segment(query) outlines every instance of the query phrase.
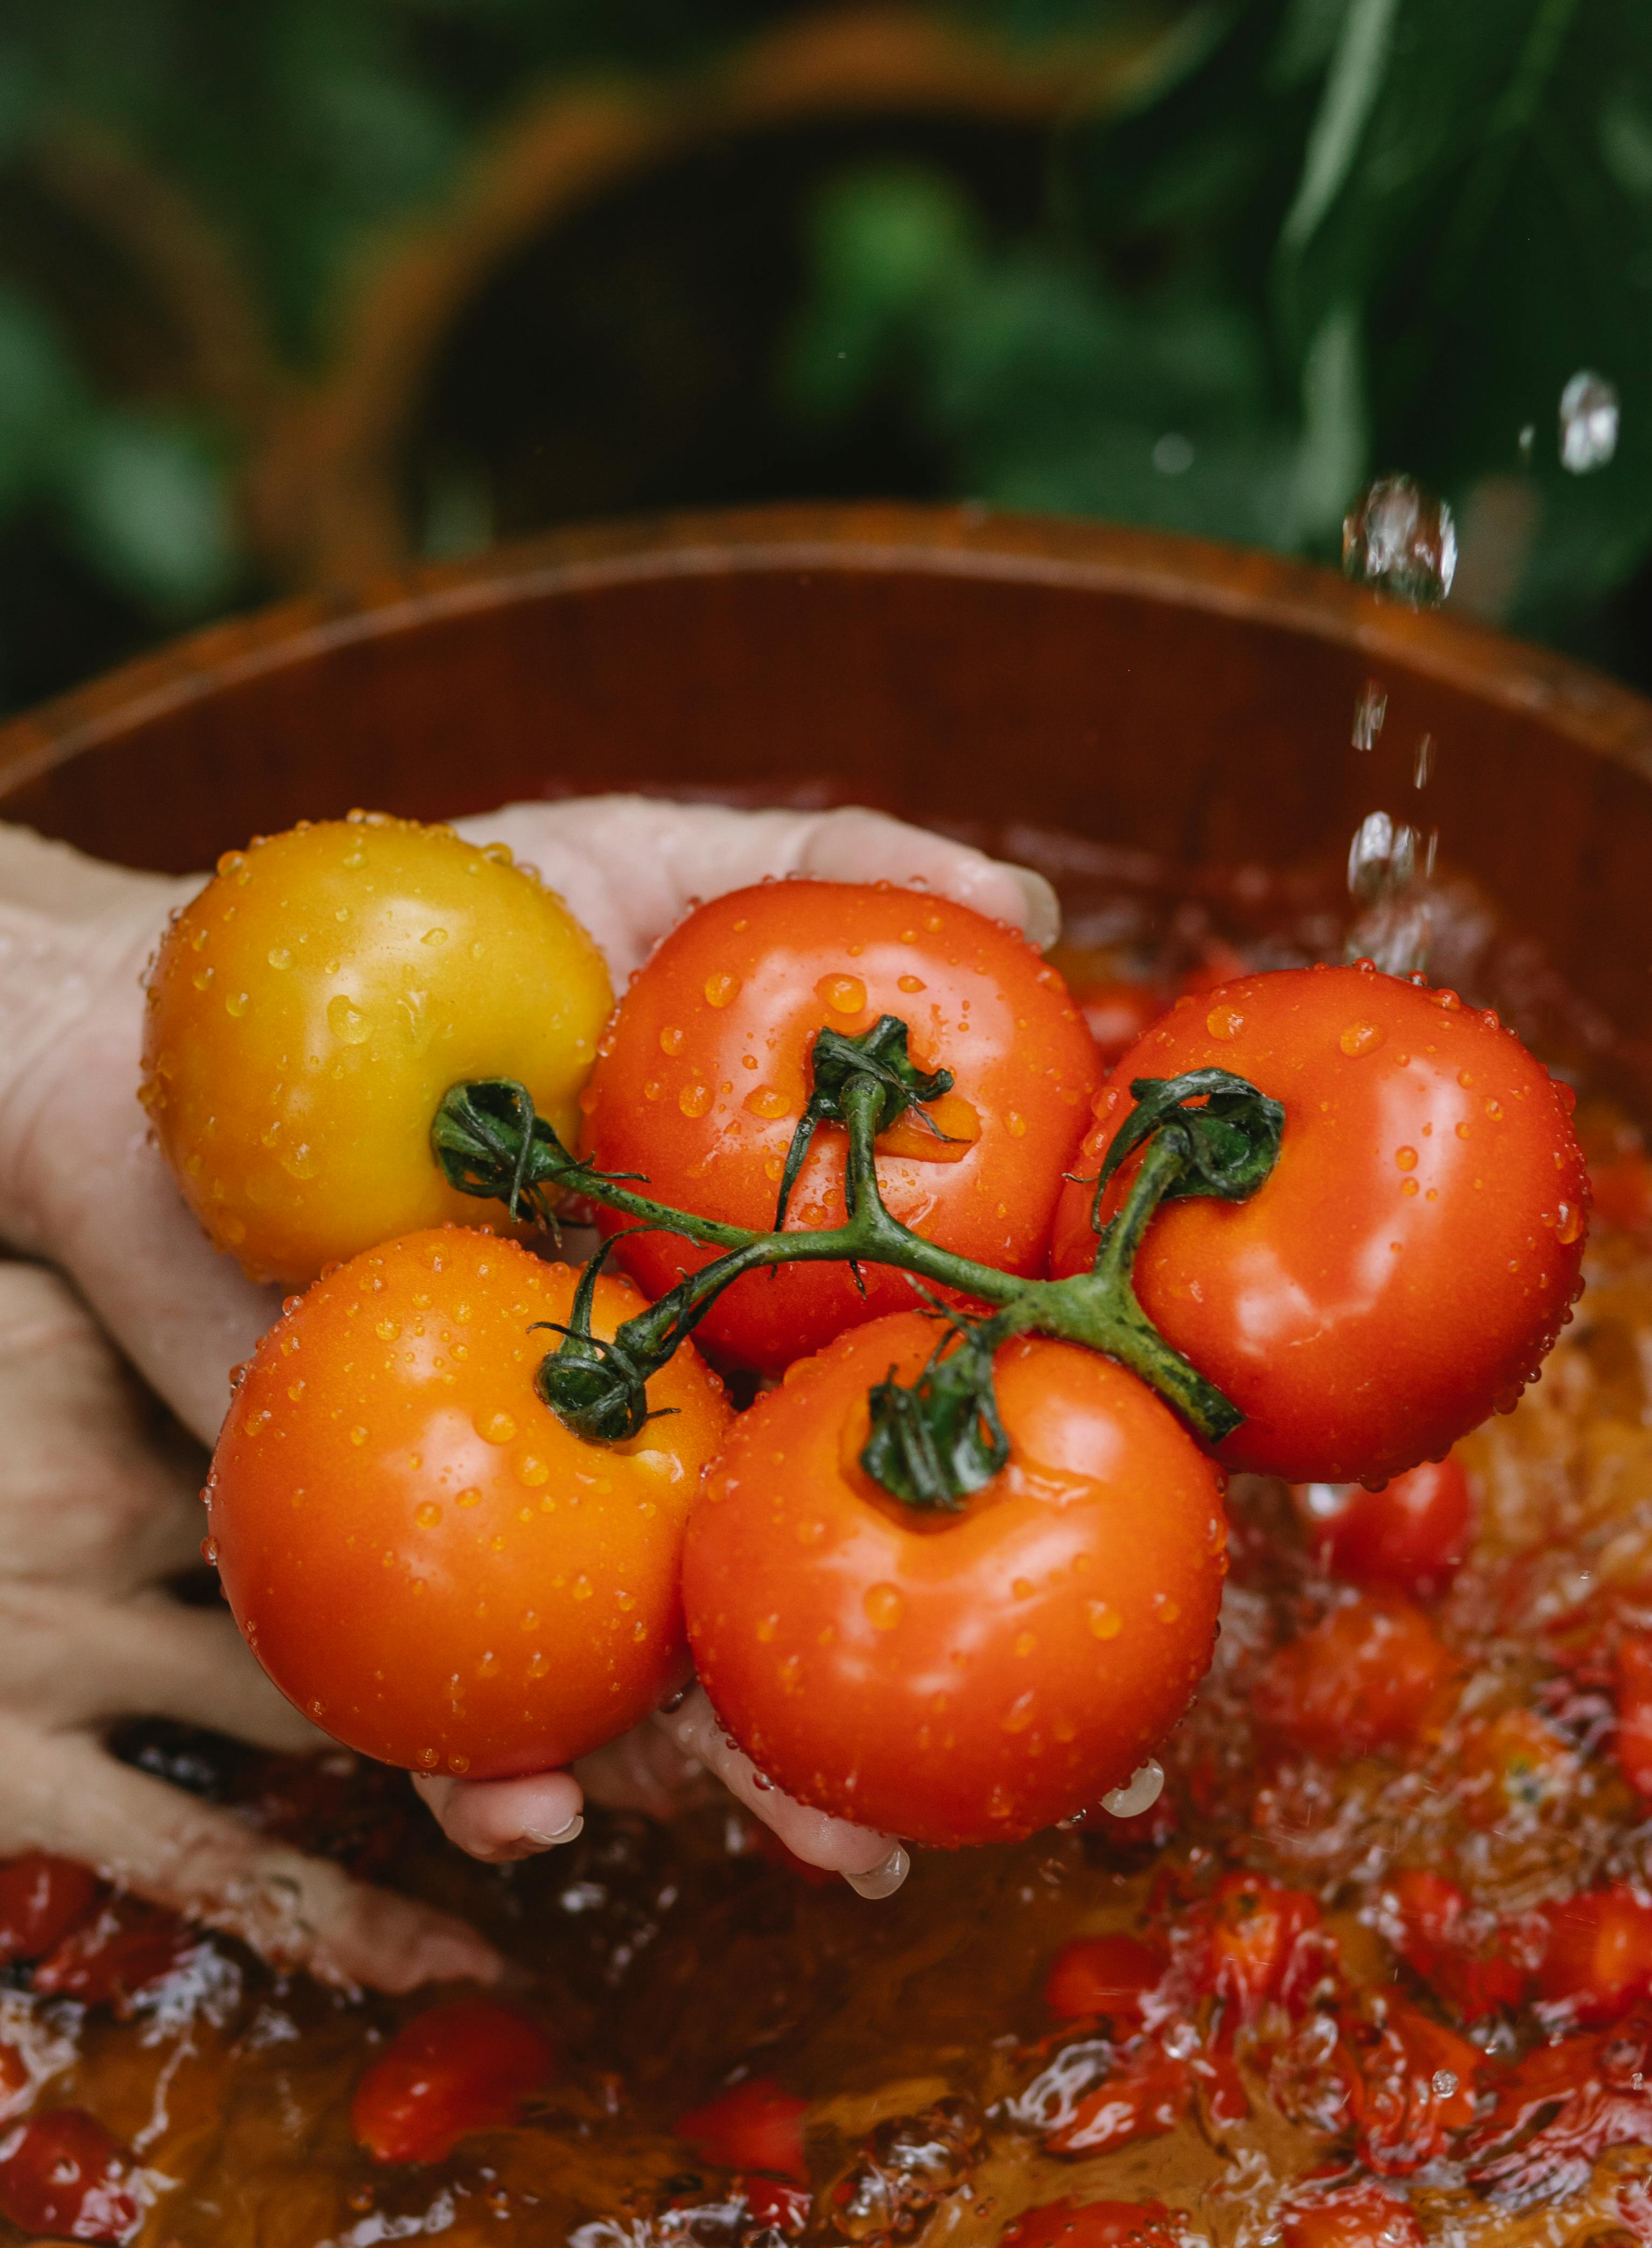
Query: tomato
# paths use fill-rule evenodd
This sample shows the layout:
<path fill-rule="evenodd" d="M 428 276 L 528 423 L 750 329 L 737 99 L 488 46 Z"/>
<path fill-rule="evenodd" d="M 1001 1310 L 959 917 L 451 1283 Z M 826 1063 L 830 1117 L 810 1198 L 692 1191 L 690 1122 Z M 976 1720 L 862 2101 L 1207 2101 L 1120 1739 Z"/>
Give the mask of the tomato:
<path fill-rule="evenodd" d="M 1495 2109 L 1464 2150 L 1473 2160 L 1468 2180 L 1509 2207 L 1522 2210 L 1576 2192 L 1588 2184 L 1591 2168 L 1607 2149 L 1626 2145 L 1642 2150 L 1652 2142 L 1652 2024 L 1639 2016 L 1607 2034 L 1574 2037 L 1530 2051 L 1497 2083 Z M 1621 2188 L 1619 2209 L 1628 2217 L 1635 2203 L 1625 2204 Z"/>
<path fill-rule="evenodd" d="M 1590 1166 L 1591 1195 L 1594 1211 L 1602 1223 L 1627 1232 L 1644 1233 L 1652 1230 L 1652 1163 L 1642 1150 L 1632 1149 Z"/>
<path fill-rule="evenodd" d="M 592 942 L 557 898 L 501 846 L 479 849 L 445 829 L 377 817 L 302 826 L 222 859 L 217 875 L 171 925 L 149 977 L 142 1095 L 165 1155 L 202 1225 L 257 1278 L 307 1284 L 326 1265 L 391 1237 L 476 1215 L 476 1204 L 448 1186 L 430 1152 L 430 1125 L 444 1092 L 463 1079 L 504 1076 L 526 1083 L 541 1111 L 570 1139 L 578 1122 L 575 1104 L 613 999 L 606 970 Z"/>
<path fill-rule="evenodd" d="M 1003 2232 L 1001 2248 L 1174 2248 L 1178 2237 L 1166 2205 L 1155 2201 L 1142 2203 L 1114 2201 L 1076 2204 L 1066 2199 L 1026 2210 Z"/>
<path fill-rule="evenodd" d="M 135 1994 L 169 1974 L 196 1940 L 194 1930 L 176 1915 L 134 1898 L 113 1899 L 94 1916 L 75 1926 L 38 1962 L 31 1979 L 36 1991 L 77 1998 L 83 2003 L 122 2005 Z"/>
<path fill-rule="evenodd" d="M 100 2122 L 81 2108 L 65 2108 L 39 2114 L 28 2121 L 0 2163 L 0 2215 L 25 2232 L 86 2242 L 123 2243 L 132 2239 L 141 2221 L 141 2207 L 131 2186 L 135 2158 Z"/>
<path fill-rule="evenodd" d="M 1518 2005 L 1525 1981 L 1521 1968 L 1508 1952 L 1489 1916 L 1476 1916 L 1463 1890 L 1443 1876 L 1423 1868 L 1401 1873 L 1388 1896 L 1388 1930 L 1402 1958 L 1461 2019 L 1473 2023 L 1504 2007 Z"/>
<path fill-rule="evenodd" d="M 799 2234 L 806 2228 L 813 2209 L 812 2198 L 808 2190 L 778 2178 L 755 2174 L 743 2179 L 743 2190 L 748 2217 L 756 2225 L 776 2228 L 787 2234 Z"/>
<path fill-rule="evenodd" d="M 252 1649 L 279 1689 L 338 1738 L 367 1755 L 411 1768 L 498 1777 L 553 1767 L 619 1735 L 654 1709 L 679 1676 L 684 1658 L 677 1570 L 687 1508 L 729 1417 L 720 1385 L 685 1346 L 648 1387 L 655 1419 L 627 1444 L 597 1449 L 568 1432 L 538 1396 L 533 1378 L 550 1337 L 532 1332 L 538 1323 L 568 1319 L 577 1277 L 486 1232 L 441 1228 L 364 1254 L 319 1283 L 264 1336 L 233 1400 L 207 1484 L 211 1544 L 232 1610 Z M 629 1285 L 604 1277 L 596 1283 L 593 1328 L 605 1338 L 641 1303 Z"/>
<path fill-rule="evenodd" d="M 1632 1787 L 1642 1797 L 1652 1798 L 1652 1635 L 1635 1635 L 1621 1640 L 1617 1651 L 1617 1721 L 1616 1751 L 1619 1765 Z"/>
<path fill-rule="evenodd" d="M 1587 2027 L 1612 2022 L 1652 1994 L 1652 1907 L 1623 1885 L 1614 1885 L 1546 1906 L 1539 1916 L 1541 1949 L 1535 1976 L 1539 1999 L 1555 2019 Z"/>
<path fill-rule="evenodd" d="M 1475 2115 L 1475 2074 L 1483 2056 L 1468 2040 L 1390 1992 L 1384 1996 L 1384 2018 L 1374 2046 L 1362 2056 L 1363 2094 L 1359 2152 L 1368 2166 L 1383 2175 L 1407 2175 L 1448 2152 L 1450 2135 L 1468 2128 Z"/>
<path fill-rule="evenodd" d="M 1454 1458 L 1415 1467 L 1372 1491 L 1359 1484 L 1311 1484 L 1298 1495 L 1321 1565 L 1359 1587 L 1387 1587 L 1428 1602 L 1442 1596 L 1465 1557 L 1471 1528 L 1472 1502 L 1466 1472 Z"/>
<path fill-rule="evenodd" d="M 607 1170 L 645 1174 L 656 1198 L 757 1230 L 772 1226 L 785 1160 L 807 1100 L 809 1053 L 821 1028 L 857 1035 L 887 1012 L 908 1023 L 914 1060 L 954 1073 L 955 1088 L 924 1111 L 949 1138 L 938 1138 L 908 1111 L 880 1141 L 879 1186 L 892 1213 L 921 1234 L 977 1261 L 1029 1276 L 1043 1271 L 1060 1176 L 1077 1150 L 1098 1075 L 1094 1046 L 1059 976 L 1018 934 L 957 903 L 887 887 L 791 881 L 732 893 L 697 909 L 663 942 L 626 995 L 584 1094 L 586 1150 Z M 847 1265 L 821 1264 L 747 1276 L 723 1295 L 697 1333 L 707 1350 L 730 1362 L 776 1373 L 848 1327 L 912 1306 L 913 1283 L 898 1271 L 866 1267 L 863 1295 Z M 846 1135 L 833 1125 L 820 1128 L 789 1201 L 788 1226 L 816 1229 L 842 1223 Z M 714 1254 L 664 1232 L 631 1233 L 622 1251 L 628 1271 L 655 1298 Z M 626 1222 L 600 1214 L 609 1231 Z"/>
<path fill-rule="evenodd" d="M 763 1771 L 813 1806 L 921 1840 L 947 1846 L 1024 1835 L 1089 1805 L 1131 1776 L 1178 1720 L 1210 1662 L 1226 1557 L 1218 1473 L 1155 1395 L 1110 1360 L 1071 1345 L 1023 1338 L 1002 1346 L 995 1360 L 998 1404 L 1012 1450 L 1008 1465 L 956 1513 L 919 1513 L 885 1494 L 858 1464 L 868 1429 L 867 1390 L 891 1371 L 915 1377 L 936 1346 L 934 1320 L 908 1312 L 846 1334 L 740 1416 L 689 1525 L 683 1597 L 697 1669 L 721 1717 Z"/>
<path fill-rule="evenodd" d="M 1257 973 L 1178 1005 L 1122 1059 L 1101 1096 L 1075 1173 L 1093 1181 L 1112 1136 L 1131 1109 L 1130 1082 L 1215 1066 L 1244 1077 L 1285 1107 L 1284 1141 L 1273 1174 L 1245 1203 L 1179 1198 L 1162 1206 L 1149 1223 L 1134 1274 L 1147 1316 L 1247 1417 L 1218 1450 L 1227 1465 L 1304 1482 L 1381 1482 L 1435 1457 L 1533 1378 L 1576 1292 L 1586 1226 L 1587 1178 L 1570 1117 L 1570 1097 L 1492 1016 L 1365 965 Z M 1088 1268 L 1094 1251 L 1088 1185 L 1065 1189 L 1052 1254 L 1058 1274 Z M 1123 1189 L 1115 1180 L 1103 1203 L 1110 1213 Z"/>
<path fill-rule="evenodd" d="M 468 1998 L 437 2005 L 405 2025 L 360 2080 L 352 2104 L 351 2122 L 354 2138 L 380 2162 L 434 2162 L 445 2158 L 462 2137 L 473 2131 L 507 2128 L 516 2122 L 523 2102 L 544 2087 L 556 2066 L 552 2047 L 539 2028 L 516 2009 L 489 1999 Z"/>
<path fill-rule="evenodd" d="M 806 2183 L 807 2169 L 804 2150 L 803 2127 L 809 2103 L 779 2087 L 771 2078 L 756 2078 L 740 2083 L 709 2104 L 681 2117 L 675 2127 L 676 2135 L 703 2160 L 733 2170 L 765 2172 L 795 2183 Z"/>
<path fill-rule="evenodd" d="M 1052 1964 L 1044 1988 L 1045 2004 L 1061 2020 L 1101 2018 L 1140 2023 L 1144 1997 L 1164 1979 L 1168 1963 L 1163 1954 L 1149 1944 L 1121 1933 L 1073 1940 L 1063 1948 Z"/>
<path fill-rule="evenodd" d="M 41 1958 L 93 1911 L 101 1886 L 90 1869 L 72 1861 L 36 1850 L 0 1865 L 0 1965 Z"/>
<path fill-rule="evenodd" d="M 1156 2136 L 1173 2128 L 1188 2110 L 1192 2093 L 1192 2079 L 1186 2061 L 1167 2053 L 1156 2040 L 1148 2039 L 1127 2053 L 1120 2067 L 1103 2084 L 1080 2099 L 1070 2120 L 1048 2134 L 1044 2142 L 1047 2153 L 1093 2158 L 1146 2137 Z"/>
<path fill-rule="evenodd" d="M 1407 2203 L 1370 2180 L 1352 2178 L 1320 2188 L 1309 2186 L 1279 2212 L 1284 2248 L 1425 2248 L 1427 2236 L 1418 2218 Z"/>
<path fill-rule="evenodd" d="M 1332 1760 L 1402 1747 L 1413 1739 L 1457 1672 L 1457 1662 L 1421 1610 L 1395 1594 L 1373 1594 L 1330 1612 L 1298 1639 L 1276 1651 L 1256 1681 L 1253 1706 L 1265 1728 L 1283 1736 L 1292 1745 Z"/>
<path fill-rule="evenodd" d="M 1270 2000 L 1292 1998 L 1303 1950 L 1303 1938 L 1320 1925 L 1321 1915 L 1318 1901 L 1306 1892 L 1287 1888 L 1255 1874 L 1236 1871 L 1222 1876 L 1211 1895 L 1203 1980 L 1213 1993 L 1233 2005 L 1243 2021 L 1251 2022 Z"/>
<path fill-rule="evenodd" d="M 1579 1759 L 1570 1745 L 1536 1711 L 1518 1708 L 1504 1710 L 1488 1721 L 1474 1723 L 1466 1728 L 1458 1761 L 1458 1795 L 1463 1814 L 1475 1826 L 1495 1828 L 1511 1819 L 1520 1821 L 1563 1806 L 1574 1792 Z"/>

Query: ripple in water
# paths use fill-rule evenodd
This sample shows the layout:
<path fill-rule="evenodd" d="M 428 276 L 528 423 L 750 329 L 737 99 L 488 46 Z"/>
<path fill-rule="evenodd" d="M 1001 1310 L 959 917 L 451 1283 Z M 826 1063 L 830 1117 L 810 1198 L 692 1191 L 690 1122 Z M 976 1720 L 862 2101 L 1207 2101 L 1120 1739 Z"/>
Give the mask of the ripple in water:
<path fill-rule="evenodd" d="M 1352 579 L 1416 607 L 1436 606 L 1447 598 L 1455 575 L 1457 558 L 1457 533 L 1450 509 L 1407 475 L 1381 477 L 1367 487 L 1344 520 L 1342 558 L 1345 574 Z"/>

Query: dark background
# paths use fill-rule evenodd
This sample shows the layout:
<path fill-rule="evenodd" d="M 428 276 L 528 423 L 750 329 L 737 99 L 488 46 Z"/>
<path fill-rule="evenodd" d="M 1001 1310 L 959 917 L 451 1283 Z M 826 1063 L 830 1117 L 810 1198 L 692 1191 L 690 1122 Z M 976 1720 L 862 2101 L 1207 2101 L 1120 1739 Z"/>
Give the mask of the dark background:
<path fill-rule="evenodd" d="M 1652 686 L 1652 7 L 1639 0 L 971 0 L 847 7 L 716 0 L 11 0 L 0 23 L 0 708 L 48 695 L 179 627 L 270 598 L 559 522 L 660 507 L 825 495 L 949 497 L 1152 524 L 1334 559 L 1349 500 L 1372 475 L 1404 469 L 1449 499 L 1463 537 L 1460 603 Z M 1621 435 L 1611 463 L 1579 476 L 1559 459 L 1559 394 L 1586 368 L 1615 387 Z"/>

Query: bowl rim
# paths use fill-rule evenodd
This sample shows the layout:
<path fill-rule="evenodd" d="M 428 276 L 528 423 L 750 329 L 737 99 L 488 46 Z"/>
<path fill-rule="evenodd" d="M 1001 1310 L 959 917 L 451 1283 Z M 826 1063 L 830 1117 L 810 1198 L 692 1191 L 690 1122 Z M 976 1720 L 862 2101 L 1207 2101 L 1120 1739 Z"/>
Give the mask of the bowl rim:
<path fill-rule="evenodd" d="M 391 640 L 431 622 L 557 595 L 670 578 L 781 574 L 915 574 L 1059 587 L 1159 603 L 1336 644 L 1371 662 L 1462 691 L 1485 705 L 1546 727 L 1652 781 L 1652 701 L 1571 659 L 1450 613 L 1417 611 L 1349 583 L 1334 571 L 1297 559 L 1173 533 L 1076 518 L 1000 512 L 983 505 L 866 502 L 781 504 L 629 517 L 561 528 L 498 545 L 466 560 L 417 565 L 350 586 L 288 598 L 185 634 L 0 725 L 0 800 L 88 750 L 106 745 L 183 706 L 359 642 Z"/>

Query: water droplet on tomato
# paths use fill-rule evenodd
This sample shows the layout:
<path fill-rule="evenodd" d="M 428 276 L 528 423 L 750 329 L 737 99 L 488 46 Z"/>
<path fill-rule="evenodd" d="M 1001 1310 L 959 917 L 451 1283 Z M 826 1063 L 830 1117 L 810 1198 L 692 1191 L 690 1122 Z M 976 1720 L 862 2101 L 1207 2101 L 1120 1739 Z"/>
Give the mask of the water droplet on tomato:
<path fill-rule="evenodd" d="M 1408 1145 L 1396 1148 L 1395 1160 L 1401 1171 L 1409 1172 L 1416 1169 L 1418 1160 L 1417 1150 Z"/>
<path fill-rule="evenodd" d="M 914 994 L 924 990 L 927 987 L 923 979 L 910 974 L 905 974 L 897 978 L 897 988 L 904 993 Z"/>
<path fill-rule="evenodd" d="M 550 1480 L 551 1469 L 548 1463 L 535 1455 L 524 1455 L 517 1462 L 515 1471 L 518 1480 L 526 1486 L 536 1488 L 543 1485 Z"/>
<path fill-rule="evenodd" d="M 477 1416 L 474 1423 L 477 1435 L 486 1443 L 495 1445 L 507 1444 L 517 1435 L 517 1423 L 509 1414 L 502 1410 Z M 465 1501 L 462 1494 L 460 1504 Z"/>
<path fill-rule="evenodd" d="M 667 1055 L 675 1055 L 681 1052 L 685 1042 L 685 1033 L 680 1026 L 668 1025 L 660 1031 L 658 1042 L 661 1048 Z"/>
<path fill-rule="evenodd" d="M 1561 1203 L 1556 1231 L 1557 1241 L 1565 1245 L 1570 1245 L 1580 1239 L 1585 1229 L 1584 1213 L 1581 1206 Z"/>
<path fill-rule="evenodd" d="M 707 977 L 703 988 L 707 1004 L 715 1009 L 723 1009 L 730 1005 L 737 996 L 742 987 L 742 978 L 730 970 L 715 971 Z"/>
<path fill-rule="evenodd" d="M 209 1566 L 216 1566 L 218 1558 L 218 1547 L 216 1539 L 209 1536 L 202 1540 L 199 1550 L 203 1562 Z"/>
<path fill-rule="evenodd" d="M 267 954 L 267 962 L 271 968 L 283 972 L 291 967 L 292 955 L 286 948 L 278 947 L 271 949 Z"/>
<path fill-rule="evenodd" d="M 837 975 L 822 977 L 815 986 L 816 995 L 830 1011 L 847 1017 L 860 1014 L 867 1006 L 867 988 L 860 977 L 850 975 Z"/>
<path fill-rule="evenodd" d="M 1504 1114 L 1501 1105 L 1494 1099 L 1488 1098 L 1484 1104 L 1485 1114 L 1493 1121 L 1500 1121 Z"/>
<path fill-rule="evenodd" d="M 1001 1720 L 1001 1729 L 1007 1733 L 1017 1734 L 1025 1731 L 1032 1722 L 1035 1711 L 1036 1698 L 1032 1689 L 1027 1689 L 1012 1703 Z M 1005 1816 L 1006 1813 L 994 1812 L 995 1816 Z"/>
<path fill-rule="evenodd" d="M 1206 1029 L 1212 1037 L 1224 1042 L 1234 1039 L 1243 1028 L 1244 1020 L 1242 1011 L 1225 1002 L 1212 1008 L 1206 1016 Z"/>
<path fill-rule="evenodd" d="M 319 1158 L 309 1144 L 305 1141 L 279 1157 L 281 1168 L 296 1181 L 304 1182 L 316 1175 L 319 1168 Z"/>
<path fill-rule="evenodd" d="M 868 1621 L 877 1631 L 893 1630 L 902 1620 L 905 1604 L 898 1588 L 887 1582 L 880 1582 L 868 1587 L 863 1597 L 863 1609 Z"/>
<path fill-rule="evenodd" d="M 1122 1627 L 1122 1618 L 1107 1601 L 1094 1600 L 1087 1603 L 1087 1618 L 1090 1632 L 1100 1640 L 1109 1640 L 1118 1635 Z"/>
<path fill-rule="evenodd" d="M 456 1751 L 450 1754 L 448 1758 L 449 1768 L 454 1774 L 461 1776 L 469 1770 L 470 1760 L 467 1755 Z"/>
<path fill-rule="evenodd" d="M 1471 1127 L 1466 1121 L 1462 1121 L 1457 1123 L 1455 1128 L 1456 1136 L 1463 1140 L 1466 1140 L 1470 1136 Z"/>
<path fill-rule="evenodd" d="M 354 1045 L 366 1043 L 370 1035 L 370 1026 L 366 1017 L 345 994 L 339 994 L 330 1001 L 326 1011 L 329 1027 L 335 1038 L 344 1044 Z"/>
<path fill-rule="evenodd" d="M 192 979 L 193 985 L 197 991 L 204 992 L 214 979 L 215 970 L 210 965 L 196 971 Z"/>
<path fill-rule="evenodd" d="M 748 1112 L 759 1118 L 769 1121 L 778 1120 L 790 1114 L 792 1105 L 789 1098 L 777 1088 L 764 1086 L 756 1088 L 746 1096 L 743 1105 Z"/>
<path fill-rule="evenodd" d="M 1383 1043 L 1385 1033 L 1381 1026 L 1367 1021 L 1359 1021 L 1347 1025 L 1341 1033 L 1339 1041 L 1341 1052 L 1350 1058 L 1358 1058 L 1374 1051 Z"/>
<path fill-rule="evenodd" d="M 1025 1120 L 1014 1111 L 1008 1114 L 1007 1124 L 1010 1135 L 1017 1139 L 1025 1136 L 1027 1129 Z"/>
<path fill-rule="evenodd" d="M 714 1097 L 709 1085 L 702 1081 L 696 1081 L 684 1086 L 679 1093 L 678 1106 L 683 1114 L 691 1119 L 697 1119 L 704 1115 L 711 1107 Z"/>
<path fill-rule="evenodd" d="M 435 947 L 442 945 L 449 942 L 449 932 L 443 927 L 434 926 L 423 933 L 421 941 L 424 945 Z"/>
<path fill-rule="evenodd" d="M 415 1518 L 416 1525 L 422 1529 L 431 1529 L 438 1525 L 442 1519 L 442 1509 L 436 1503 L 426 1499 L 419 1504 L 415 1511 Z"/>
<path fill-rule="evenodd" d="M 1030 1631 L 1025 1631 L 1018 1635 L 1013 1644 L 1013 1652 L 1018 1657 L 1025 1657 L 1035 1651 L 1038 1643 L 1036 1635 Z"/>
<path fill-rule="evenodd" d="M 1153 1806 L 1163 1791 L 1165 1774 L 1156 1759 L 1150 1758 L 1134 1772 L 1128 1782 L 1102 1796 L 1102 1806 L 1114 1817 L 1127 1818 L 1137 1816 Z"/>
<path fill-rule="evenodd" d="M 313 1718 L 319 1719 L 325 1713 L 326 1704 L 320 1698 L 312 1698 L 308 1705 L 309 1712 Z"/>
<path fill-rule="evenodd" d="M 760 1642 L 766 1643 L 773 1639 L 778 1628 L 779 1617 L 772 1614 L 758 1621 L 755 1628 L 755 1635 Z"/>

